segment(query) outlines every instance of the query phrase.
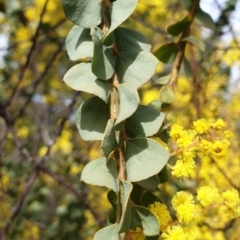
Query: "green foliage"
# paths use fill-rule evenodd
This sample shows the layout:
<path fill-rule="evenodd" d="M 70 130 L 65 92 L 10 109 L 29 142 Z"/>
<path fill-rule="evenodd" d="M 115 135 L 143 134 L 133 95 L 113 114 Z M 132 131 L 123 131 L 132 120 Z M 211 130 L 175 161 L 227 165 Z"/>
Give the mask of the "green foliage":
<path fill-rule="evenodd" d="M 163 86 L 160 90 L 160 100 L 161 102 L 170 104 L 171 103 L 174 101 L 174 94 L 172 89 L 168 86 Z"/>
<path fill-rule="evenodd" d="M 238 133 L 239 93 L 231 94 L 230 67 L 239 62 L 238 39 L 226 47 L 222 45 L 221 34 L 231 23 L 231 13 L 236 6 L 236 1 L 227 1 L 216 24 L 217 32 L 212 17 L 201 10 L 197 0 L 148 1 L 122 0 L 71 0 L 45 0 L 23 1 L 0 1 L 0 33 L 8 42 L 6 49 L 1 45 L 0 75 L 0 238 L 12 240 L 19 239 L 29 240 L 82 239 L 131 239 L 157 240 L 162 239 L 239 239 L 239 222 L 238 173 L 239 145 L 236 138 L 232 141 L 233 147 L 229 152 L 231 131 Z M 201 25 L 210 29 L 207 37 L 202 33 Z M 193 121 L 202 117 L 212 121 Z M 212 186 L 204 186 L 210 179 Z M 226 129 L 222 120 L 217 118 L 225 118 Z M 71 22 L 67 21 L 64 11 Z"/>
<path fill-rule="evenodd" d="M 190 21 L 189 15 L 187 15 L 187 16 L 183 18 L 183 19 L 178 22 L 167 27 L 167 32 L 174 36 L 177 36 L 178 35 L 185 30 L 188 25 Z"/>
<path fill-rule="evenodd" d="M 73 60 L 87 56 L 90 62 L 77 64 L 64 75 L 64 82 L 75 90 L 87 92 L 98 96 L 89 99 L 82 103 L 77 113 L 76 122 L 81 137 L 85 140 L 102 140 L 101 146 L 106 157 L 91 161 L 82 171 L 81 180 L 90 184 L 107 187 L 116 192 L 119 197 L 117 203 L 109 194 L 109 199 L 115 209 L 110 212 L 110 219 L 114 219 L 114 212 L 116 216 L 116 224 L 106 227 L 95 234 L 94 239 L 119 239 L 119 233 L 128 232 L 133 227 L 136 220 L 146 236 L 154 236 L 159 234 L 159 227 L 157 219 L 148 209 L 138 206 L 132 206 L 130 196 L 132 189 L 132 182 L 136 182 L 143 187 L 148 189 L 157 186 L 159 179 L 157 175 L 167 163 L 169 156 L 168 151 L 156 141 L 146 138 L 155 134 L 159 131 L 164 119 L 164 114 L 150 107 L 139 105 L 139 98 L 137 89 L 147 82 L 154 72 L 159 61 L 150 52 L 151 46 L 143 35 L 132 29 L 118 27 L 130 16 L 137 4 L 137 0 L 119 0 L 113 2 L 109 7 L 104 1 L 101 3 L 103 8 L 102 29 L 98 27 L 98 8 L 95 17 L 91 22 L 86 15 L 88 9 L 98 4 L 93 1 L 87 3 L 62 1 L 66 16 L 76 24 L 86 28 L 91 27 L 91 35 L 94 47 L 92 58 L 90 52 L 92 48 L 87 35 L 89 29 L 83 29 L 78 26 L 73 27 L 66 40 L 68 55 Z M 84 54 L 80 54 L 82 48 L 86 48 Z M 108 17 L 112 24 L 108 27 Z"/>
<path fill-rule="evenodd" d="M 121 240 L 121 239 L 118 233 L 118 224 L 116 223 L 112 225 L 111 225 L 100 230 L 95 234 L 93 240 L 100 240 L 104 239 L 115 240 Z"/>
<path fill-rule="evenodd" d="M 156 50 L 154 54 L 158 59 L 164 63 L 172 63 L 175 59 L 178 52 L 178 45 L 174 43 L 168 43 L 161 46 Z"/>
<path fill-rule="evenodd" d="M 139 105 L 138 108 L 134 114 L 129 118 L 126 121 L 125 127 L 127 135 L 131 138 L 144 137 L 148 137 L 153 135 L 157 133 L 157 132 L 160 128 L 163 122 L 164 118 L 165 115 L 154 109 L 150 107 L 142 105 Z"/>
<path fill-rule="evenodd" d="M 76 124 L 78 128 L 80 134 L 83 139 L 87 141 L 90 140 L 102 140 L 104 136 L 105 129 L 109 118 L 109 109 L 107 104 L 105 103 L 100 99 L 96 97 L 94 97 L 87 100 L 82 104 L 78 110 L 76 117 Z"/>
<path fill-rule="evenodd" d="M 117 166 L 113 159 L 100 158 L 92 161 L 87 164 L 83 170 L 81 176 L 81 180 L 87 183 L 100 186 L 104 186 L 109 188 L 116 192 L 120 191 L 119 190 L 119 182 L 118 177 Z"/>
<path fill-rule="evenodd" d="M 111 78 L 114 72 L 115 64 L 115 60 L 110 47 L 106 47 L 101 41 L 104 35 L 102 31 L 102 30 L 97 27 L 93 27 L 95 28 L 92 28 L 92 37 L 94 44 L 94 49 L 92 63 L 92 71 L 96 76 L 102 80 L 107 80 Z"/>
<path fill-rule="evenodd" d="M 116 58 L 116 72 L 119 78 L 119 81 L 123 83 L 128 83 L 132 85 L 136 88 L 138 88 L 142 85 L 145 84 L 154 73 L 155 69 L 157 66 L 158 62 L 156 58 L 149 52 L 145 50 L 142 50 L 129 48 L 128 51 L 120 52 L 118 54 Z"/>
<path fill-rule="evenodd" d="M 132 29 L 120 27 L 119 27 L 114 31 L 115 39 L 115 43 L 117 47 L 117 48 L 120 52 L 124 52 L 130 50 L 130 49 L 145 50 L 150 51 L 151 47 L 151 46 L 147 39 L 140 33 Z"/>
<path fill-rule="evenodd" d="M 183 37 L 182 41 L 186 41 L 194 45 L 200 49 L 200 50 L 204 52 L 205 50 L 205 45 L 203 41 L 198 38 L 191 36 L 189 36 L 184 38 Z"/>
<path fill-rule="evenodd" d="M 102 81 L 95 76 L 91 71 L 91 64 L 89 63 L 81 63 L 72 67 L 65 75 L 63 79 L 67 85 L 74 89 L 78 91 L 84 91 L 95 95 L 102 99 L 103 101 L 107 103 L 110 95 L 110 86 L 109 82 L 106 82 Z"/>
<path fill-rule="evenodd" d="M 183 60 L 183 65 L 184 71 L 187 77 L 194 77 L 194 73 L 191 67 L 191 66 L 185 56 Z"/>
<path fill-rule="evenodd" d="M 111 26 L 107 34 L 108 35 L 113 31 L 127 19 L 132 13 L 136 7 L 138 2 L 138 0 L 118 0 L 113 2 L 110 8 L 110 12 Z"/>
<path fill-rule="evenodd" d="M 83 28 L 79 26 L 75 25 L 76 26 L 73 26 L 68 35 L 65 42 L 68 55 L 70 59 L 70 60 L 75 61 L 82 58 L 91 57 L 93 56 L 93 43 L 91 40 L 90 34 L 90 30 L 88 29 Z"/>
<path fill-rule="evenodd" d="M 162 168 L 166 165 L 169 155 L 168 151 L 154 140 L 146 138 L 137 138 L 135 139 L 131 139 L 127 140 L 126 145 L 126 162 L 127 180 L 131 182 L 135 182 L 143 180 L 148 178 L 160 172 Z"/>
<path fill-rule="evenodd" d="M 136 212 L 141 221 L 141 224 L 145 235 L 148 236 L 155 236 L 159 234 L 159 226 L 158 221 L 155 215 L 146 208 L 139 206 L 134 206 L 133 210 L 136 211 Z"/>
<path fill-rule="evenodd" d="M 199 9 L 196 13 L 196 20 L 203 26 L 212 30 L 215 30 L 215 24 L 210 15 L 203 11 L 204 10 Z"/>
<path fill-rule="evenodd" d="M 132 184 L 126 181 L 122 180 L 121 183 L 120 187 L 122 188 L 122 193 L 120 199 L 122 206 L 121 215 L 121 219 L 119 224 L 119 228 L 118 232 L 121 233 L 127 232 L 130 229 L 132 221 L 132 205 L 130 197 L 131 192 L 133 188 Z"/>
<path fill-rule="evenodd" d="M 83 0 L 61 0 L 65 14 L 73 23 L 80 26 L 80 27 L 87 28 L 91 28 L 91 27 L 99 25 L 101 22 L 101 8 L 100 4 L 98 0 L 91 0 L 87 1 Z"/>
<path fill-rule="evenodd" d="M 102 148 L 104 152 L 106 157 L 108 158 L 111 152 L 116 148 L 118 144 L 117 141 L 116 134 L 114 126 L 114 121 L 111 119 L 109 119 L 105 130 L 103 139 L 101 145 Z"/>
<path fill-rule="evenodd" d="M 119 100 L 120 104 L 119 111 L 115 124 L 117 124 L 123 121 L 128 118 L 137 110 L 139 102 L 139 97 L 136 89 L 131 85 L 127 83 L 124 83 L 117 86 L 117 90 L 119 95 Z"/>

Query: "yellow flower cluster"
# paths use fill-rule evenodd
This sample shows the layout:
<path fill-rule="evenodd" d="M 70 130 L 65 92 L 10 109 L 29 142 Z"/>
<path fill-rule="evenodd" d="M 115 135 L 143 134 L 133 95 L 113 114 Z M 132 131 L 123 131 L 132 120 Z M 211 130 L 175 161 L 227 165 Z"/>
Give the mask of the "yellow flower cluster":
<path fill-rule="evenodd" d="M 200 119 L 193 122 L 193 129 L 185 130 L 182 126 L 175 124 L 171 127 L 170 136 L 173 141 L 177 147 L 176 151 L 171 155 L 176 155 L 177 159 L 176 163 L 172 168 L 172 175 L 173 175 L 179 178 L 182 177 L 189 177 L 194 174 L 195 164 L 194 158 L 198 155 L 199 156 L 208 156 L 217 161 L 221 160 L 226 158 L 230 144 L 229 140 L 232 136 L 231 132 L 227 130 L 222 133 L 222 131 L 217 131 L 225 128 L 225 122 L 221 119 L 219 119 L 213 123 L 204 119 Z"/>
<path fill-rule="evenodd" d="M 231 189 L 233 190 L 228 190 L 223 193 L 224 203 L 227 207 L 232 208 L 238 208 L 240 207 L 240 203 L 239 194 L 237 190 L 235 189 Z"/>
<path fill-rule="evenodd" d="M 166 233 L 165 231 L 162 235 L 162 238 L 165 240 L 195 240 L 196 238 L 196 233 L 195 229 L 188 228 L 184 228 L 178 225 L 179 226 L 168 227 Z"/>
<path fill-rule="evenodd" d="M 146 239 L 142 229 L 140 228 L 138 228 L 134 231 L 131 230 L 130 232 L 131 238 L 131 240 L 145 240 Z"/>
<path fill-rule="evenodd" d="M 186 192 L 180 191 L 175 194 L 172 200 L 172 204 L 177 213 L 177 217 L 180 223 L 187 224 L 194 219 L 195 215 L 195 207 L 192 195 Z"/>
<path fill-rule="evenodd" d="M 217 188 L 216 187 L 208 186 L 201 186 L 197 191 L 197 198 L 201 204 L 205 207 L 210 205 L 218 201 L 219 201 L 219 192 Z"/>
<path fill-rule="evenodd" d="M 235 63 L 236 63 L 240 64 L 240 51 L 238 46 L 235 46 L 237 45 L 233 43 L 232 46 L 233 47 L 229 49 L 223 54 L 222 59 L 226 64 L 226 65 L 231 66 Z"/>
<path fill-rule="evenodd" d="M 182 153 L 178 156 L 178 160 L 177 160 L 175 165 L 172 168 L 172 175 L 176 176 L 177 177 L 188 177 L 192 174 L 194 173 L 195 165 L 194 159 L 193 159 L 195 155 L 193 152 L 187 151 Z"/>
<path fill-rule="evenodd" d="M 171 220 L 172 222 L 172 219 L 166 205 L 159 202 L 155 202 L 155 203 L 148 206 L 149 210 L 157 217 L 161 231 L 163 231 L 168 225 Z"/>
<path fill-rule="evenodd" d="M 204 119 L 200 119 L 198 120 L 193 122 L 194 128 L 197 132 L 198 134 L 202 134 L 207 133 L 210 127 L 210 124 Z"/>
<path fill-rule="evenodd" d="M 180 149 L 184 149 L 184 151 L 182 151 L 178 154 L 178 158 L 175 165 L 172 169 L 172 174 L 177 177 L 188 177 L 193 173 L 195 166 L 195 161 L 194 163 L 195 152 L 193 152 L 194 146 L 191 146 L 194 140 L 195 135 L 194 131 L 190 130 L 191 131 L 183 130 L 185 129 L 181 126 L 174 124 L 176 125 L 173 125 L 171 130 L 170 132 L 170 136 L 177 144 L 177 145 Z"/>
<path fill-rule="evenodd" d="M 173 208 L 176 212 L 177 222 L 175 220 L 173 224 L 171 216 L 165 204 L 158 202 L 156 202 L 148 207 L 152 213 L 156 216 L 159 222 L 161 231 L 161 239 L 168 240 L 176 240 L 180 239 L 187 240 L 197 240 L 204 239 L 205 235 L 209 234 L 209 232 L 205 232 L 199 228 L 199 224 L 205 223 L 209 224 L 213 227 L 224 227 L 231 220 L 240 217 L 240 200 L 238 191 L 235 189 L 223 191 L 222 193 L 214 186 L 205 185 L 200 187 L 197 191 L 196 197 L 185 191 L 178 191 L 173 197 L 171 201 Z M 138 229 L 135 231 L 131 232 L 132 239 L 137 240 L 145 240 L 142 230 Z M 214 233 L 217 239 L 221 240 L 221 232 Z M 205 238 L 210 240 L 213 238 Z"/>

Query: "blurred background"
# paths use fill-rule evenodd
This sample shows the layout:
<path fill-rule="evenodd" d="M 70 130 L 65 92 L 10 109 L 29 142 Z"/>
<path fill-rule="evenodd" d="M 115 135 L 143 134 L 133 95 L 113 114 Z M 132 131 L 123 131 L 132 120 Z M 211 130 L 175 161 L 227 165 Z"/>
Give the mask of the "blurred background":
<path fill-rule="evenodd" d="M 97 230 L 107 224 L 107 216 L 110 206 L 106 197 L 107 189 L 86 185 L 80 181 L 81 170 L 87 162 L 101 156 L 100 142 L 84 142 L 80 137 L 74 122 L 75 114 L 82 101 L 90 96 L 86 93 L 72 91 L 62 80 L 67 70 L 77 63 L 69 61 L 64 44 L 67 35 L 73 25 L 65 16 L 59 0 L 0 0 L 0 235 L 0 239 L 23 240 L 47 240 L 60 239 L 65 240 L 90 239 Z M 227 124 L 227 128 L 234 133 L 229 157 L 232 161 L 225 170 L 212 173 L 211 180 L 224 179 L 218 184 L 239 189 L 240 130 L 240 1 L 226 0 L 201 0 L 201 8 L 210 14 L 215 23 L 215 30 L 210 30 L 203 27 L 200 22 L 194 23 L 192 34 L 202 39 L 206 46 L 206 51 L 202 52 L 190 45 L 185 52 L 195 77 L 190 77 L 181 72 L 175 91 L 175 102 L 165 107 L 169 122 L 179 124 L 187 128 L 191 127 L 194 120 L 201 118 L 213 119 L 222 118 Z M 177 1 L 140 0 L 137 9 L 124 25 L 140 31 L 153 45 L 152 52 L 165 43 L 176 39 L 166 32 L 166 27 L 184 17 L 186 13 Z M 151 81 L 138 91 L 143 105 L 159 98 L 159 85 L 152 84 L 157 78 L 169 74 L 172 65 L 160 63 Z M 235 240 L 240 239 L 239 220 L 235 220 L 222 227 L 202 226 L 208 234 L 201 239 L 222 239 Z M 162 186 L 162 193 L 166 203 L 170 201 L 173 193 L 180 189 L 192 187 L 192 181 L 185 181 L 185 186 L 173 179 Z M 212 238 L 212 231 L 219 232 L 219 237 Z"/>

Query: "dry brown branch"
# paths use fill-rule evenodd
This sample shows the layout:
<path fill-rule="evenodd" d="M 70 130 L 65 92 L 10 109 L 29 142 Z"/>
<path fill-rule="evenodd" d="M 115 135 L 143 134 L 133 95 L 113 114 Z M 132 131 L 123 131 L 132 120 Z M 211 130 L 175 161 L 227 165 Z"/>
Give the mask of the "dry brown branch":
<path fill-rule="evenodd" d="M 181 35 L 178 44 L 178 53 L 174 62 L 173 65 L 170 75 L 169 81 L 168 82 L 168 86 L 172 89 L 177 81 L 177 80 L 180 69 L 184 56 L 184 54 L 187 43 L 186 41 L 182 41 L 185 37 L 189 36 L 190 31 L 193 20 L 197 10 L 198 10 L 200 0 L 195 0 L 197 1 L 194 1 L 191 9 L 189 15 L 189 19 L 190 19 L 189 23 L 187 27 Z"/>

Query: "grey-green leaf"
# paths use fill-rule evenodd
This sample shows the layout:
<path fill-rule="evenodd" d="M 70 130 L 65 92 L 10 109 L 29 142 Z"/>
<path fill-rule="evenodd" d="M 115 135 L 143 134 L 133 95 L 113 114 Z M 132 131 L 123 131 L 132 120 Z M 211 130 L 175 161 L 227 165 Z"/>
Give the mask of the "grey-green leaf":
<path fill-rule="evenodd" d="M 125 127 L 127 135 L 131 138 L 142 137 L 146 137 L 151 136 L 157 133 L 161 126 L 165 117 L 165 115 L 157 110 L 151 107 L 142 105 L 139 105 L 138 109 L 136 111 L 131 117 L 126 120 Z"/>
<path fill-rule="evenodd" d="M 136 7 L 138 2 L 138 0 L 117 0 L 112 3 L 112 6 L 110 10 L 111 14 L 111 25 L 109 30 L 108 33 L 109 34 L 113 31 L 127 19 L 132 13 Z"/>
<path fill-rule="evenodd" d="M 155 196 L 153 192 L 147 191 L 143 194 L 142 199 L 142 203 L 144 207 L 148 207 L 150 205 L 155 203 L 156 202 L 160 202 L 160 200 L 156 195 Z"/>
<path fill-rule="evenodd" d="M 154 100 L 152 101 L 147 105 L 159 111 L 161 111 L 162 106 L 162 102 L 159 100 Z"/>
<path fill-rule="evenodd" d="M 168 83 L 170 76 L 170 74 L 169 74 L 165 76 L 162 76 L 156 80 L 155 79 L 154 84 L 166 85 Z"/>
<path fill-rule="evenodd" d="M 177 55 L 178 51 L 178 45 L 175 43 L 167 43 L 161 46 L 156 50 L 154 54 L 161 62 L 166 63 L 172 63 L 175 59 Z"/>
<path fill-rule="evenodd" d="M 167 27 L 167 32 L 174 36 L 176 36 L 183 32 L 187 27 L 190 21 L 190 19 L 189 15 L 186 15 L 183 19 L 178 22 Z"/>
<path fill-rule="evenodd" d="M 150 51 L 151 47 L 151 46 L 147 39 L 140 33 L 134 30 L 127 28 L 122 27 L 118 27 L 114 32 L 116 45 L 119 52 L 123 52 L 131 50 L 135 48 L 135 49 L 144 50 Z"/>
<path fill-rule="evenodd" d="M 194 73 L 191 66 L 185 56 L 184 55 L 183 64 L 184 71 L 187 77 L 194 77 Z"/>
<path fill-rule="evenodd" d="M 107 161 L 105 157 L 94 160 L 90 161 L 84 168 L 81 175 L 81 181 L 83 181 L 86 183 L 99 186 L 103 186 L 111 189 L 116 192 L 120 191 L 119 190 L 119 186 L 118 173 L 117 166 L 114 160 L 111 159 Z"/>
<path fill-rule="evenodd" d="M 87 92 L 93 94 L 97 96 L 107 103 L 110 93 L 110 83 L 105 81 L 102 81 L 95 76 L 92 72 L 91 67 L 91 63 L 81 63 L 76 65 L 69 69 L 67 73 L 65 74 L 63 79 L 67 85 L 74 89 L 78 91 L 82 91 Z"/>
<path fill-rule="evenodd" d="M 139 102 L 139 98 L 137 90 L 131 85 L 127 83 L 125 83 L 118 85 L 117 88 L 119 96 L 120 103 L 118 116 L 115 123 L 116 125 L 129 117 L 135 112 L 138 107 Z"/>
<path fill-rule="evenodd" d="M 115 64 L 115 59 L 112 53 L 112 52 L 111 48 L 107 47 L 102 43 L 103 33 L 101 29 L 97 27 L 93 27 L 95 28 L 92 28 L 92 37 L 94 44 L 94 51 L 92 63 L 92 72 L 99 78 L 103 80 L 107 80 L 111 78 L 114 72 Z"/>
<path fill-rule="evenodd" d="M 160 101 L 164 103 L 168 103 L 169 104 L 173 102 L 175 97 L 174 98 L 174 93 L 172 89 L 168 86 L 163 86 L 160 90 L 159 95 L 160 93 Z"/>
<path fill-rule="evenodd" d="M 136 183 L 138 184 L 144 188 L 147 189 L 153 189 L 157 188 L 157 187 L 160 182 L 158 175 L 153 175 L 155 176 L 151 176 L 151 177 L 138 182 Z"/>
<path fill-rule="evenodd" d="M 187 36 L 189 37 L 185 37 L 182 41 L 186 41 L 192 44 L 197 47 L 202 51 L 204 52 L 205 50 L 205 46 L 204 42 L 200 39 L 193 36 Z"/>
<path fill-rule="evenodd" d="M 160 180 L 160 183 L 164 183 L 168 181 L 169 176 L 167 166 L 165 165 L 163 169 L 162 169 L 158 175 Z"/>
<path fill-rule="evenodd" d="M 99 230 L 94 236 L 93 240 L 121 240 L 121 238 L 119 234 L 118 233 L 118 224 L 116 223 L 112 225 L 111 225 Z"/>
<path fill-rule="evenodd" d="M 196 13 L 195 18 L 199 24 L 200 24 L 204 27 L 208 28 L 212 30 L 215 30 L 216 28 L 215 24 L 211 16 L 207 13 L 200 9 L 198 9 L 198 11 Z"/>
<path fill-rule="evenodd" d="M 120 52 L 117 56 L 116 65 L 116 71 L 120 82 L 124 83 L 128 83 L 132 85 L 136 88 L 138 88 L 142 85 L 146 83 L 152 76 L 153 75 L 158 64 L 159 63 L 156 57 L 148 51 L 143 50 L 141 51 L 137 49 L 135 49 L 128 51 L 124 52 Z"/>
<path fill-rule="evenodd" d="M 151 139 L 145 138 L 139 138 L 135 139 L 128 139 L 126 142 L 126 163 L 127 177 L 127 181 L 132 182 L 137 182 L 148 178 L 159 173 L 166 164 L 168 160 L 169 156 L 169 152 L 162 146 L 157 142 Z"/>
<path fill-rule="evenodd" d="M 91 58 L 93 55 L 93 42 L 92 42 L 89 29 L 85 29 L 81 27 L 75 25 L 70 31 L 66 39 L 66 48 L 69 58 L 73 61 L 78 60 L 84 58 Z"/>
<path fill-rule="evenodd" d="M 99 0 L 61 0 L 65 15 L 75 24 L 80 26 L 84 28 L 91 28 L 91 27 L 99 25 L 101 22 L 101 6 Z"/>
<path fill-rule="evenodd" d="M 179 0 L 180 5 L 181 3 L 182 8 L 187 9 L 185 10 L 190 10 L 192 6 L 193 2 L 192 4 L 192 0 Z"/>
<path fill-rule="evenodd" d="M 132 216 L 131 209 L 131 204 L 129 200 L 131 192 L 133 188 L 132 184 L 123 180 L 121 181 L 121 185 L 123 193 L 121 194 L 122 212 L 121 219 L 119 225 L 119 233 L 127 232 L 130 229 Z"/>
<path fill-rule="evenodd" d="M 83 102 L 79 109 L 78 110 L 76 116 L 76 124 L 80 134 L 83 140 L 87 141 L 90 140 L 102 140 L 104 136 L 104 132 L 109 118 L 109 109 L 108 105 L 103 102 L 102 100 L 97 97 L 93 97 Z"/>
<path fill-rule="evenodd" d="M 114 121 L 111 119 L 109 119 L 107 125 L 107 126 L 104 133 L 104 137 L 102 141 L 101 146 L 104 152 L 106 157 L 108 158 L 111 152 L 116 148 L 118 143 L 117 142 L 116 133 L 114 127 Z"/>
<path fill-rule="evenodd" d="M 144 234 L 147 236 L 154 236 L 159 235 L 159 224 L 156 216 L 148 209 L 144 207 L 138 206 L 134 206 L 134 208 L 138 215 L 141 220 L 142 225 Z"/>

